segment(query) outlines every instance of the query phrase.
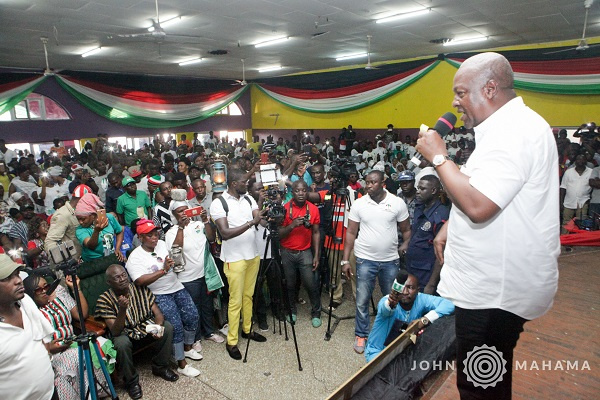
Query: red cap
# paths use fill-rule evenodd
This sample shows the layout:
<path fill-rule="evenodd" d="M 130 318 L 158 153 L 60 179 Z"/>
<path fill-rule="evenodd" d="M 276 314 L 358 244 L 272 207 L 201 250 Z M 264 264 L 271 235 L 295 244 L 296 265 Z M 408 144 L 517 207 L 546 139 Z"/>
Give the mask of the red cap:
<path fill-rule="evenodd" d="M 93 190 L 88 186 L 84 184 L 82 184 L 77 186 L 74 190 L 72 194 L 73 197 L 80 198 L 84 196 L 85 194 L 89 193 L 93 193 Z"/>
<path fill-rule="evenodd" d="M 137 234 L 146 234 L 155 230 L 159 228 L 151 221 L 147 219 L 140 219 L 136 224 L 136 230 Z"/>

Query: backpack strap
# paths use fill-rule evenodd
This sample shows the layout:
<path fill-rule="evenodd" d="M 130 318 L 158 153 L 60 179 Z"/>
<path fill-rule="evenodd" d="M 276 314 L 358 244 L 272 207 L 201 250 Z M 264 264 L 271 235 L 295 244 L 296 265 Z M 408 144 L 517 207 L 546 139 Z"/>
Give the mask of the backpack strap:
<path fill-rule="evenodd" d="M 228 205 L 225 199 L 222 198 L 222 196 L 218 196 L 220 197 L 217 197 L 221 202 L 224 210 L 226 214 L 227 217 L 229 210 L 229 209 Z"/>

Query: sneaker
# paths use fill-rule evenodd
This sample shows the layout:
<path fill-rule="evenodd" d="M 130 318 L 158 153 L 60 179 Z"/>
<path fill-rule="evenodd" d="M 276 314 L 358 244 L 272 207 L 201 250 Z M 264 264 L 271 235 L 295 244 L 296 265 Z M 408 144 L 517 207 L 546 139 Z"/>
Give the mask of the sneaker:
<path fill-rule="evenodd" d="M 264 332 L 269 331 L 269 326 L 267 322 L 265 321 L 260 321 L 258 325 L 259 325 L 259 329 Z"/>
<path fill-rule="evenodd" d="M 188 364 L 183 368 L 178 368 L 177 371 L 180 374 L 189 377 L 196 377 L 200 375 L 200 371 Z"/>
<path fill-rule="evenodd" d="M 212 334 L 204 339 L 209 340 L 210 340 L 216 343 L 222 343 L 226 340 L 221 336 L 216 334 L 217 333 L 212 333 Z"/>
<path fill-rule="evenodd" d="M 314 317 L 316 318 L 312 318 L 312 326 L 315 328 L 317 328 L 321 326 L 322 324 L 322 322 L 320 318 Z"/>
<path fill-rule="evenodd" d="M 366 342 L 366 338 L 365 338 L 357 336 L 355 338 L 354 347 L 354 351 L 359 354 L 365 353 L 364 352 L 364 350 Z"/>
<path fill-rule="evenodd" d="M 201 340 L 197 340 L 192 346 L 192 349 L 199 353 L 202 351 L 202 347 Z"/>
<path fill-rule="evenodd" d="M 203 359 L 203 356 L 195 350 L 193 348 L 188 351 L 184 351 L 184 354 L 186 358 L 190 358 L 190 359 L 198 361 Z"/>
<path fill-rule="evenodd" d="M 297 319 L 297 318 L 296 314 L 292 314 L 292 319 L 295 323 Z M 287 317 L 286 318 L 288 322 L 292 322 L 290 320 L 289 314 L 285 316 Z"/>
<path fill-rule="evenodd" d="M 225 324 L 220 330 L 219 328 L 219 332 L 224 336 L 227 336 L 228 334 L 228 328 L 229 330 L 228 324 Z"/>

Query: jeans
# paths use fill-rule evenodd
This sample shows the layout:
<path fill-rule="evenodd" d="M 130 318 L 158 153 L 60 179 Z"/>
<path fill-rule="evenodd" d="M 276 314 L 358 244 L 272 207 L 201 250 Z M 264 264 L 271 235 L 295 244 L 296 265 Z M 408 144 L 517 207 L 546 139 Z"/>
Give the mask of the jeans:
<path fill-rule="evenodd" d="M 203 277 L 189 282 L 183 282 L 184 287 L 189 293 L 197 309 L 199 317 L 198 327 L 196 331 L 195 338 L 196 341 L 211 336 L 215 330 L 213 324 L 213 315 L 214 311 L 213 306 L 213 298 L 208 293 L 205 278 Z"/>
<path fill-rule="evenodd" d="M 374 261 L 356 257 L 356 284 L 357 288 L 356 295 L 356 306 L 355 335 L 364 338 L 368 337 L 370 330 L 369 305 L 370 301 L 375 285 L 375 279 L 378 278 L 380 288 L 383 295 L 389 294 L 392 285 L 399 270 L 399 259 L 383 262 Z"/>
<path fill-rule="evenodd" d="M 194 342 L 198 321 L 198 315 L 197 310 L 189 294 L 184 288 L 174 293 L 169 294 L 155 295 L 157 304 L 164 315 L 165 319 L 173 325 L 173 354 L 176 361 L 185 359 L 184 350 L 184 345 L 192 345 Z"/>
<path fill-rule="evenodd" d="M 296 301 L 297 294 L 296 291 L 296 273 L 299 272 L 302 283 L 309 294 L 311 305 L 311 318 L 320 318 L 321 310 L 321 298 L 319 290 L 319 275 L 318 270 L 312 271 L 312 265 L 313 257 L 310 249 L 298 252 L 282 248 L 281 251 L 282 263 L 287 283 L 287 293 L 291 308 L 293 314 L 297 314 Z"/>
<path fill-rule="evenodd" d="M 520 334 L 523 330 L 523 325 L 527 320 L 507 311 L 499 309 L 483 309 L 471 310 L 455 307 L 455 325 L 457 344 L 457 387 L 459 391 L 461 400 L 489 399 L 500 400 L 511 400 L 513 352 Z M 473 351 L 475 346 L 482 346 L 483 344 L 493 348 L 502 353 L 502 357 L 506 362 L 506 373 L 501 376 L 502 380 L 498 381 L 494 386 L 488 386 L 484 389 L 477 380 L 480 377 L 486 375 L 476 369 L 469 374 L 474 382 L 469 381 L 464 370 L 464 362 L 469 352 Z M 471 354 L 472 360 L 482 360 L 482 349 Z M 489 367 L 474 361 L 470 363 L 475 366 Z M 496 368 L 498 361 L 492 361 L 492 367 Z M 492 360 L 500 360 L 495 358 L 485 357 Z M 474 383 L 480 384 L 475 387 Z M 489 379 L 497 375 L 492 375 Z"/>

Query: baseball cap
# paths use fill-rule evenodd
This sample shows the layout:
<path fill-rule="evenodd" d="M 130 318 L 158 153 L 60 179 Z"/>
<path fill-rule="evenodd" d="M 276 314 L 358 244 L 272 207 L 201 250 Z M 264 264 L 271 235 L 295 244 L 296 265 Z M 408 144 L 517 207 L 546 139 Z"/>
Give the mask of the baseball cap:
<path fill-rule="evenodd" d="M 21 267 L 22 267 L 22 265 L 15 263 L 8 255 L 4 254 L 0 254 L 0 279 L 4 279 L 11 275 L 15 270 Z"/>
<path fill-rule="evenodd" d="M 406 170 L 399 172 L 397 180 L 400 181 L 410 181 L 415 180 L 415 176 L 414 172 Z"/>
<path fill-rule="evenodd" d="M 159 185 L 165 181 L 165 178 L 161 175 L 156 175 L 148 178 L 148 183 L 154 185 Z"/>
<path fill-rule="evenodd" d="M 122 186 L 124 187 L 131 183 L 135 183 L 135 180 L 130 176 L 126 177 L 125 176 L 122 180 Z"/>
<path fill-rule="evenodd" d="M 155 230 L 159 228 L 151 221 L 147 219 L 140 219 L 136 224 L 136 230 L 137 234 L 146 234 Z"/>
<path fill-rule="evenodd" d="M 93 193 L 92 189 L 88 186 L 83 184 L 79 185 L 74 189 L 74 190 L 72 194 L 73 197 L 80 198 L 84 195 L 88 193 Z"/>
<path fill-rule="evenodd" d="M 133 166 L 128 169 L 129 175 L 130 177 L 134 178 L 139 176 L 142 175 L 142 172 L 139 166 Z"/>

